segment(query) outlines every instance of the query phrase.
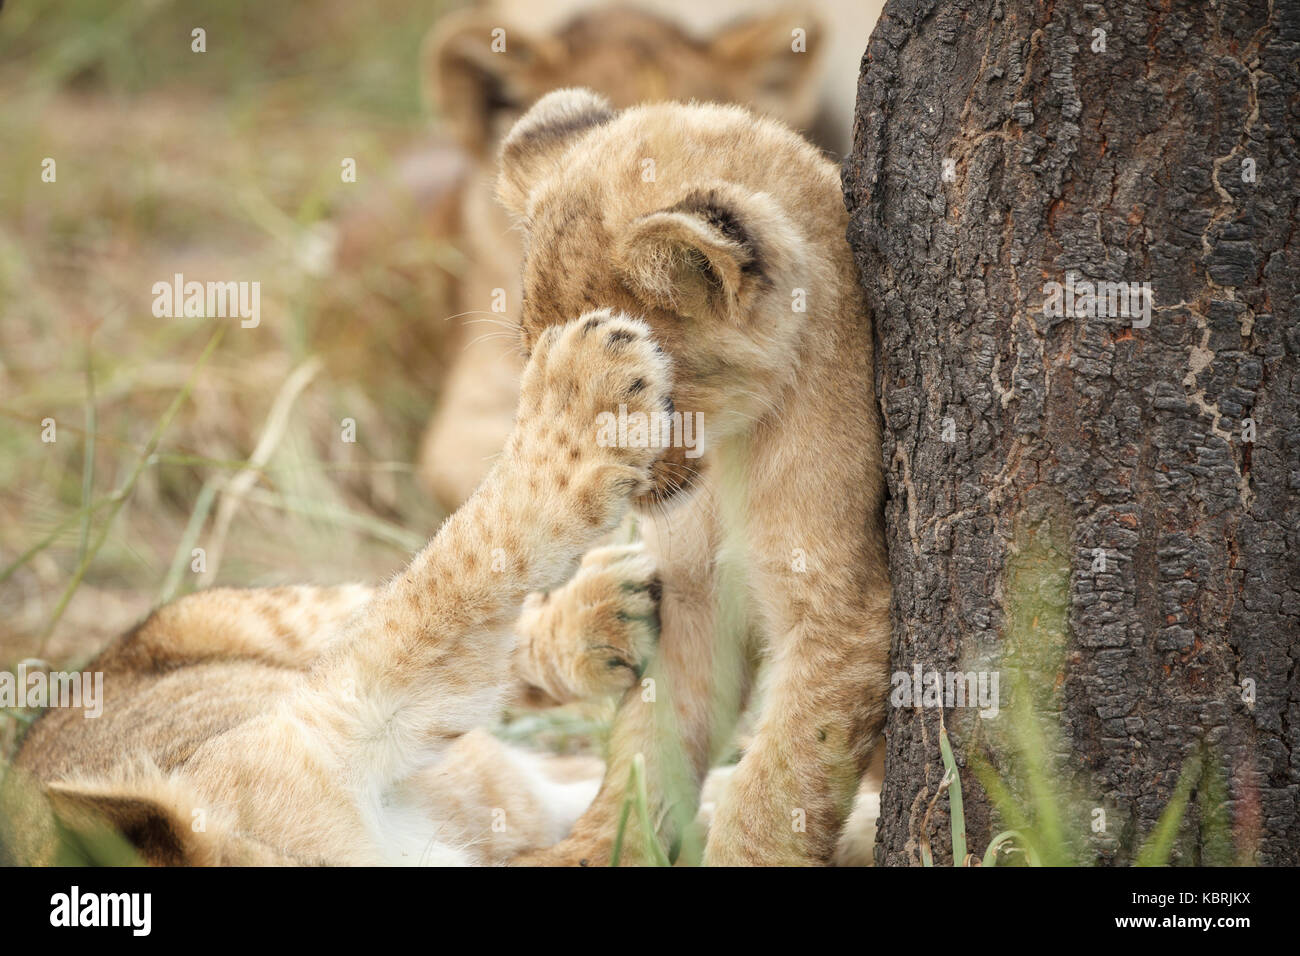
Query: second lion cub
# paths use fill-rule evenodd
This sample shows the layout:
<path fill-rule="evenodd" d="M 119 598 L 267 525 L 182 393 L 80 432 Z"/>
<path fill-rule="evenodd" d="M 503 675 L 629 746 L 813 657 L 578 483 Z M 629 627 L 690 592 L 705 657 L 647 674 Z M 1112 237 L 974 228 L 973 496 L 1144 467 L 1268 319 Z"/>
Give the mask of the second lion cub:
<path fill-rule="evenodd" d="M 598 441 L 597 418 L 621 404 L 642 413 L 659 411 L 670 392 L 670 365 L 643 323 L 601 311 L 546 333 L 525 370 L 517 426 L 490 476 L 403 572 L 381 587 L 201 591 L 164 607 L 87 666 L 104 674 L 103 716 L 88 721 L 80 708 L 50 709 L 31 727 L 15 764 L 25 779 L 33 779 L 65 824 L 106 823 L 124 835 L 146 862 L 170 864 L 255 864 L 498 863 L 561 838 L 595 789 L 549 781 L 527 753 L 506 747 L 479 729 L 498 717 L 504 700 L 519 686 L 559 701 L 628 688 L 653 644 L 654 584 L 654 569 L 636 547 L 588 549 L 620 522 L 632 495 L 648 490 L 655 447 L 612 447 Z M 0 862 L 47 863 L 57 858 L 59 834 L 37 799 L 0 787 Z M 562 585 L 578 569 L 573 581 L 518 619 L 526 594 Z"/>

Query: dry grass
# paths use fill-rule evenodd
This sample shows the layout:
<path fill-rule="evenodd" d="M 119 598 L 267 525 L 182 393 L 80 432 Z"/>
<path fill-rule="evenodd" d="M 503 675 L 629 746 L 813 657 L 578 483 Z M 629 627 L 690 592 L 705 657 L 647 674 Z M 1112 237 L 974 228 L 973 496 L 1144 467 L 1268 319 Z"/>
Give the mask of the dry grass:
<path fill-rule="evenodd" d="M 9 7 L 0 18 L 0 324 L 0 670 L 37 655 L 57 666 L 78 666 L 157 603 L 210 581 L 235 585 L 376 580 L 400 567 L 442 517 L 416 486 L 410 463 L 438 386 L 439 368 L 404 370 L 392 361 L 393 331 L 438 321 L 426 290 L 380 290 L 393 305 L 382 313 L 369 308 L 371 276 L 334 277 L 320 269 L 322 227 L 347 203 L 392 175 L 395 158 L 435 123 L 419 103 L 418 45 L 440 5 L 409 0 L 293 5 L 227 0 L 197 18 L 179 2 L 62 0 Z M 179 272 L 196 281 L 261 281 L 261 326 L 244 330 L 236 319 L 154 318 L 152 285 Z M 324 302 L 364 304 L 341 327 L 321 335 Z M 0 715 L 0 743 L 12 742 L 25 714 Z M 359 183 L 341 182 L 341 158 L 357 159 Z M 208 576 L 190 570 L 194 547 L 207 549 Z M 207 29 L 207 53 L 192 53 L 190 30 Z M 40 179 L 45 157 L 57 161 L 57 182 Z M 56 420 L 57 441 L 42 442 L 42 419 Z M 344 418 L 356 420 L 356 444 L 341 440 Z"/>

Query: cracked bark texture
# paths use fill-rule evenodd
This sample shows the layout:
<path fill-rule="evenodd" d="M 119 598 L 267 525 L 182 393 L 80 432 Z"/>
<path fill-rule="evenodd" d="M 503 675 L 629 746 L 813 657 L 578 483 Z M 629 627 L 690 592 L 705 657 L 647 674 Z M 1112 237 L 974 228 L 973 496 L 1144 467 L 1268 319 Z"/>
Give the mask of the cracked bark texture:
<path fill-rule="evenodd" d="M 1212 846 L 1212 776 L 1197 777 L 1172 861 L 1300 864 L 1300 362 L 1300 253 L 1296 232 L 1300 185 L 1300 3 L 1295 0 L 1171 0 L 1102 3 L 1020 0 L 889 0 L 863 59 L 852 151 L 842 170 L 853 245 L 875 321 L 877 386 L 883 412 L 895 671 L 997 669 L 1015 644 L 1063 642 L 1060 657 L 1027 669 L 1057 737 L 1052 745 L 1061 776 L 1107 813 L 1104 833 L 1073 814 L 1067 824 L 1089 862 L 1128 864 L 1170 799 L 1187 759 L 1200 751 L 1224 771 L 1232 847 Z M 899 706 L 891 709 L 876 859 L 883 864 L 918 864 L 925 811 L 941 782 L 938 708 Z M 983 752 L 1018 794 L 1028 787 L 1004 734 L 1009 694 L 1004 670 L 1002 715 L 983 721 L 968 707 L 942 711 L 962 770 L 969 846 L 977 856 L 1003 824 L 972 772 L 971 754 Z M 1069 272 L 1081 279 L 1150 283 L 1155 306 L 1146 329 L 1123 317 L 1053 317 L 1044 310 L 1045 282 L 1065 282 Z M 952 862 L 946 799 L 939 798 L 925 828 L 937 862 Z M 1021 634 L 1012 634 L 1015 602 L 1027 610 Z M 1254 442 L 1242 440 L 1247 418 L 1255 421 Z"/>

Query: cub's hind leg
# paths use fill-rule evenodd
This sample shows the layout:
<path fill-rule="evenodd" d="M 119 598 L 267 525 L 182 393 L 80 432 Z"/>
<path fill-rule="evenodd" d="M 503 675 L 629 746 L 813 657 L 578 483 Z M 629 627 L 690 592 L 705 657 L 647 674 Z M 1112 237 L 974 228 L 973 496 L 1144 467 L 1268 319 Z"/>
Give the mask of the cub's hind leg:
<path fill-rule="evenodd" d="M 560 758 L 516 748 L 494 737 L 488 730 L 478 729 L 458 737 L 441 760 L 421 770 L 394 792 L 393 801 L 417 808 L 425 819 L 439 821 L 437 843 L 471 850 L 475 862 L 499 865 L 524 852 L 553 844 L 564 837 L 598 790 L 603 767 L 597 758 Z M 427 839 L 416 843 L 405 863 L 423 863 L 430 843 Z"/>

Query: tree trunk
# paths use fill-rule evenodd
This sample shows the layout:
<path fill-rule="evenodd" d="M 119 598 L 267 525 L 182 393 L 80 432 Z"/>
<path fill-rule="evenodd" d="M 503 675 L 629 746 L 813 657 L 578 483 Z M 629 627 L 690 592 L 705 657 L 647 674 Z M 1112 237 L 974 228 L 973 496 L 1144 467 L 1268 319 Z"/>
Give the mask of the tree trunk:
<path fill-rule="evenodd" d="M 1088 863 L 1135 863 L 1140 849 L 1177 863 L 1300 864 L 1300 323 L 1297 207 L 1300 202 L 1300 4 L 1294 0 L 1153 0 L 1107 3 L 1025 0 L 889 0 L 862 62 L 853 150 L 843 168 L 851 237 L 875 320 L 877 386 L 882 405 L 897 688 L 889 719 L 877 862 L 916 865 L 928 845 L 937 864 L 953 862 L 948 793 L 941 795 L 940 715 L 956 752 L 969 851 L 980 857 L 996 832 L 1016 824 L 1030 832 L 1006 844 Z M 1000 680 L 1000 713 L 982 718 L 968 699 L 925 694 L 935 670 L 946 696 L 949 676 L 973 671 Z M 1166 853 L 1152 834 L 1167 805 L 1177 836 Z M 1135 283 L 1101 292 L 1090 304 L 1085 294 L 1095 282 Z M 922 667 L 921 700 L 914 697 L 914 666 Z"/>

